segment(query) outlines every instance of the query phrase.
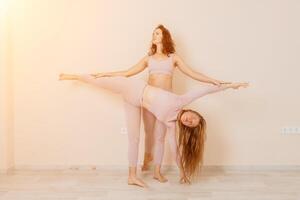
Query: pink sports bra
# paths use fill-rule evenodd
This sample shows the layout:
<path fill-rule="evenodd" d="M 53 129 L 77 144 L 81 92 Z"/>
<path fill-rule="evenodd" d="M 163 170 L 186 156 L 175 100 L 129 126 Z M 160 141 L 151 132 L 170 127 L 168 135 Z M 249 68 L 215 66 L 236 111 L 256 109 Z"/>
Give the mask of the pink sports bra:
<path fill-rule="evenodd" d="M 172 75 L 174 69 L 173 64 L 173 59 L 172 61 L 173 55 L 171 54 L 167 59 L 161 60 L 157 60 L 152 57 L 154 56 L 150 56 L 148 62 L 148 64 L 149 74 L 160 73 L 171 75 Z"/>

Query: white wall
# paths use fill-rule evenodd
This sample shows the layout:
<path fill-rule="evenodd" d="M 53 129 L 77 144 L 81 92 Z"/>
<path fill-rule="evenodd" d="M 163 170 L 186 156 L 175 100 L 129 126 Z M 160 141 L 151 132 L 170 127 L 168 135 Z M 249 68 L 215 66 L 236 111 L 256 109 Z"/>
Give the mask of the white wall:
<path fill-rule="evenodd" d="M 178 54 L 195 70 L 221 80 L 238 81 L 249 81 L 251 86 L 246 90 L 228 91 L 208 96 L 191 104 L 189 107 L 196 109 L 206 118 L 208 125 L 205 158 L 205 165 L 300 165 L 299 142 L 300 135 L 281 135 L 281 128 L 287 126 L 300 126 L 299 109 L 299 54 L 300 46 L 298 21 L 300 5 L 299 1 L 266 0 L 256 1 L 221 0 L 183 1 L 144 1 L 132 0 L 88 1 L 70 0 L 58 1 L 14 0 L 12 12 L 12 41 L 13 84 L 13 111 L 14 159 L 16 167 L 66 165 L 127 165 L 127 136 L 120 133 L 121 128 L 125 126 L 125 121 L 121 98 L 117 95 L 76 82 L 58 82 L 58 73 L 89 73 L 107 71 L 123 70 L 132 66 L 147 53 L 153 29 L 157 24 L 162 23 L 170 30 L 177 45 Z M 174 79 L 175 92 L 181 93 L 200 85 L 177 70 Z M 172 163 L 167 151 L 164 164 Z M 136 77 L 146 79 L 146 71 Z M 143 147 L 142 141 L 140 153 L 142 159 Z"/>

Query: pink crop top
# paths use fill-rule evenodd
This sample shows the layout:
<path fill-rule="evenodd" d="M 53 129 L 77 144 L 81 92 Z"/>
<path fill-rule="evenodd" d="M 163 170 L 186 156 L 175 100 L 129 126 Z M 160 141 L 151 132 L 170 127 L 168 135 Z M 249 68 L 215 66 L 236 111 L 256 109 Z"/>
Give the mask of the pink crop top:
<path fill-rule="evenodd" d="M 170 55 L 167 59 L 161 60 L 157 60 L 152 57 L 154 56 L 150 56 L 148 62 L 148 64 L 149 74 L 160 73 L 171 75 L 172 75 L 174 69 L 173 64 L 173 56 L 171 53 Z"/>

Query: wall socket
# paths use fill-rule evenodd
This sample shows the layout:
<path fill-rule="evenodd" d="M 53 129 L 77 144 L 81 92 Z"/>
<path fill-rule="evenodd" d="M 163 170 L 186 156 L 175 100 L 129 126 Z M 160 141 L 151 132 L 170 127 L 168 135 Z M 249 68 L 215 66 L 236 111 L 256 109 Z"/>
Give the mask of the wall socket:
<path fill-rule="evenodd" d="M 286 134 L 290 135 L 293 134 L 291 135 L 298 134 L 300 135 L 300 127 L 282 127 L 281 130 L 281 134 L 288 135 Z"/>
<path fill-rule="evenodd" d="M 127 128 L 126 127 L 122 127 L 121 130 L 121 134 L 123 135 L 127 135 Z"/>

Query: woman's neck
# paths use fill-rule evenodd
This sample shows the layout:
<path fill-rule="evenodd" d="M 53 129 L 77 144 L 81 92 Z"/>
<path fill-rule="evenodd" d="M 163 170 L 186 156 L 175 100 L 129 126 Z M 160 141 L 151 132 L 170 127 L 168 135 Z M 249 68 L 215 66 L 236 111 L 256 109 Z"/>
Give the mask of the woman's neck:
<path fill-rule="evenodd" d="M 162 44 L 160 43 L 156 45 L 157 49 L 156 47 L 156 54 L 161 55 L 163 55 L 162 48 Z"/>

